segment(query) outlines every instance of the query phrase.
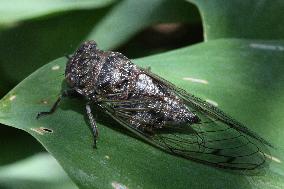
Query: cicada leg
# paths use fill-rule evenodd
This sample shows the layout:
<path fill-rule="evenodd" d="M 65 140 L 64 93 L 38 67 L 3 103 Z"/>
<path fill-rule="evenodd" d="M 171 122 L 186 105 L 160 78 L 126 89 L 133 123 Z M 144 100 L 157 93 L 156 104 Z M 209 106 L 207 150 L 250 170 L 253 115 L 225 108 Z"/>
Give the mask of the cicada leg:
<path fill-rule="evenodd" d="M 43 116 L 49 115 L 55 112 L 59 104 L 62 99 L 62 98 L 66 97 L 70 97 L 77 96 L 78 94 L 75 90 L 71 89 L 70 89 L 63 91 L 56 101 L 53 105 L 49 111 L 43 112 L 39 112 L 36 117 L 36 119 L 38 119 Z"/>
<path fill-rule="evenodd" d="M 86 106 L 86 112 L 91 126 L 94 139 L 94 148 L 96 148 L 97 139 L 98 135 L 98 130 L 95 119 L 91 111 L 90 103 L 87 103 Z"/>

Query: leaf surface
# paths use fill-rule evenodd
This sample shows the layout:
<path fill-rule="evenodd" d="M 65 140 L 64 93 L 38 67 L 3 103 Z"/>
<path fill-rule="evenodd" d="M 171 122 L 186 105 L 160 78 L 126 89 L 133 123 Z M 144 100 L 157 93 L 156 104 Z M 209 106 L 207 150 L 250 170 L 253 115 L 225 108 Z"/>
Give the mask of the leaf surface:
<path fill-rule="evenodd" d="M 274 0 L 273 2 L 269 0 L 248 0 L 244 1 L 234 0 L 226 1 L 228 0 L 214 0 L 210 1 L 202 0 L 187 0 L 190 2 L 194 3 L 198 8 L 200 12 L 202 19 L 204 31 L 204 36 L 205 40 L 209 40 L 223 38 L 234 38 L 257 39 L 275 40 L 280 39 L 284 39 L 284 25 L 279 21 L 284 19 L 284 1 L 280 0 Z"/>
<path fill-rule="evenodd" d="M 168 154 L 130 135 L 117 123 L 101 112 L 96 112 L 100 134 L 97 149 L 92 148 L 92 134 L 85 116 L 84 101 L 77 99 L 67 99 L 63 101 L 54 115 L 35 120 L 36 112 L 48 110 L 56 99 L 61 90 L 66 85 L 63 81 L 66 58 L 61 58 L 53 61 L 39 69 L 23 81 L 6 95 L 0 102 L 0 122 L 26 131 L 32 135 L 55 157 L 74 182 L 81 188 L 111 188 L 115 187 L 140 188 L 185 188 L 189 186 L 193 188 L 267 188 L 282 187 L 284 183 L 283 149 L 284 121 L 283 117 L 284 103 L 284 66 L 283 41 L 264 41 L 225 39 L 216 40 L 154 56 L 133 60 L 133 62 L 145 67 L 150 66 L 152 71 L 191 93 L 219 106 L 224 111 L 273 144 L 277 150 L 270 149 L 273 157 L 269 168 L 264 175 L 250 176 L 211 167 Z"/>

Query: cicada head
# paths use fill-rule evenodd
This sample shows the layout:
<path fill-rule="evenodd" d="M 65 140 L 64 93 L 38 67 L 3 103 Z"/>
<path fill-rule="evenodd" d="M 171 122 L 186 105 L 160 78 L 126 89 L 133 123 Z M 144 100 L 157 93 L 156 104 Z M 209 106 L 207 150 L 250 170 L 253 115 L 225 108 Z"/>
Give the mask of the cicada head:
<path fill-rule="evenodd" d="M 97 45 L 95 41 L 88 41 L 84 43 L 83 43 L 69 59 L 66 66 L 65 74 L 65 78 L 68 85 L 72 88 L 74 88 L 79 90 L 84 94 L 81 94 L 86 96 L 89 94 L 93 92 L 95 86 L 96 80 L 96 75 L 98 72 L 99 65 L 101 61 L 100 55 L 102 52 L 101 50 L 97 49 Z"/>

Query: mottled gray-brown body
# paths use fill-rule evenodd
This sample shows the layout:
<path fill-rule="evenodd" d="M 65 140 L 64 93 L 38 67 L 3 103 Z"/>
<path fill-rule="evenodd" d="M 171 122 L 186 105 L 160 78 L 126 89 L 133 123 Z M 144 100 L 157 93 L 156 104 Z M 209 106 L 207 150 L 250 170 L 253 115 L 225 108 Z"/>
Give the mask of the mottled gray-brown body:
<path fill-rule="evenodd" d="M 80 94 L 85 97 L 90 101 L 99 103 L 101 99 L 116 100 L 124 101 L 124 103 L 118 105 L 115 109 L 124 109 L 127 113 L 127 109 L 131 109 L 129 121 L 134 126 L 142 130 L 156 128 L 161 128 L 167 125 L 180 125 L 188 123 L 191 124 L 199 121 L 198 117 L 185 106 L 180 98 L 179 98 L 164 85 L 148 75 L 146 71 L 141 69 L 135 65 L 126 57 L 122 54 L 117 52 L 105 51 L 99 50 L 94 41 L 88 41 L 81 46 L 68 61 L 65 74 L 67 83 Z"/>

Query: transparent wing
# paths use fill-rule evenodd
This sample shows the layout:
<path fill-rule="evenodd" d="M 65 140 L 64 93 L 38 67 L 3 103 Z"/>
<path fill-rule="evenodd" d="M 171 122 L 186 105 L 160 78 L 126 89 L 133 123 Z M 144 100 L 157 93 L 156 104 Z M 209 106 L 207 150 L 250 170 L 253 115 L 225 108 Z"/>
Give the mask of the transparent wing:
<path fill-rule="evenodd" d="M 212 119 L 203 113 L 195 112 L 201 120 L 200 124 L 195 124 L 188 126 L 194 131 L 192 132 L 187 131 L 188 128 L 170 129 L 169 132 L 160 133 L 153 135 L 152 140 L 165 148 L 169 151 L 177 155 L 203 163 L 223 168 L 246 170 L 252 170 L 264 166 L 267 160 L 267 149 L 262 143 L 231 127 L 230 127 L 225 123 L 221 121 Z"/>
<path fill-rule="evenodd" d="M 191 127 L 196 133 L 195 141 L 193 142 L 192 136 L 179 132 L 178 134 L 171 133 L 161 136 L 157 135 L 155 138 L 166 146 L 170 146 L 169 150 L 176 154 L 187 157 L 203 161 L 205 160 L 205 163 L 213 164 L 223 168 L 240 169 L 253 169 L 264 166 L 270 159 L 269 150 L 266 146 L 273 147 L 270 143 L 240 123 L 224 113 L 224 112 L 212 105 L 192 95 L 181 89 L 164 79 L 142 68 L 141 69 L 149 76 L 170 88 L 173 92 L 184 100 L 190 110 L 194 112 L 201 119 L 201 123 L 191 125 Z M 192 150 L 184 150 L 188 145 L 188 141 L 194 145 L 190 145 Z M 176 138 L 180 138 L 179 142 L 174 142 Z M 173 143 L 177 143 L 174 146 Z"/>

